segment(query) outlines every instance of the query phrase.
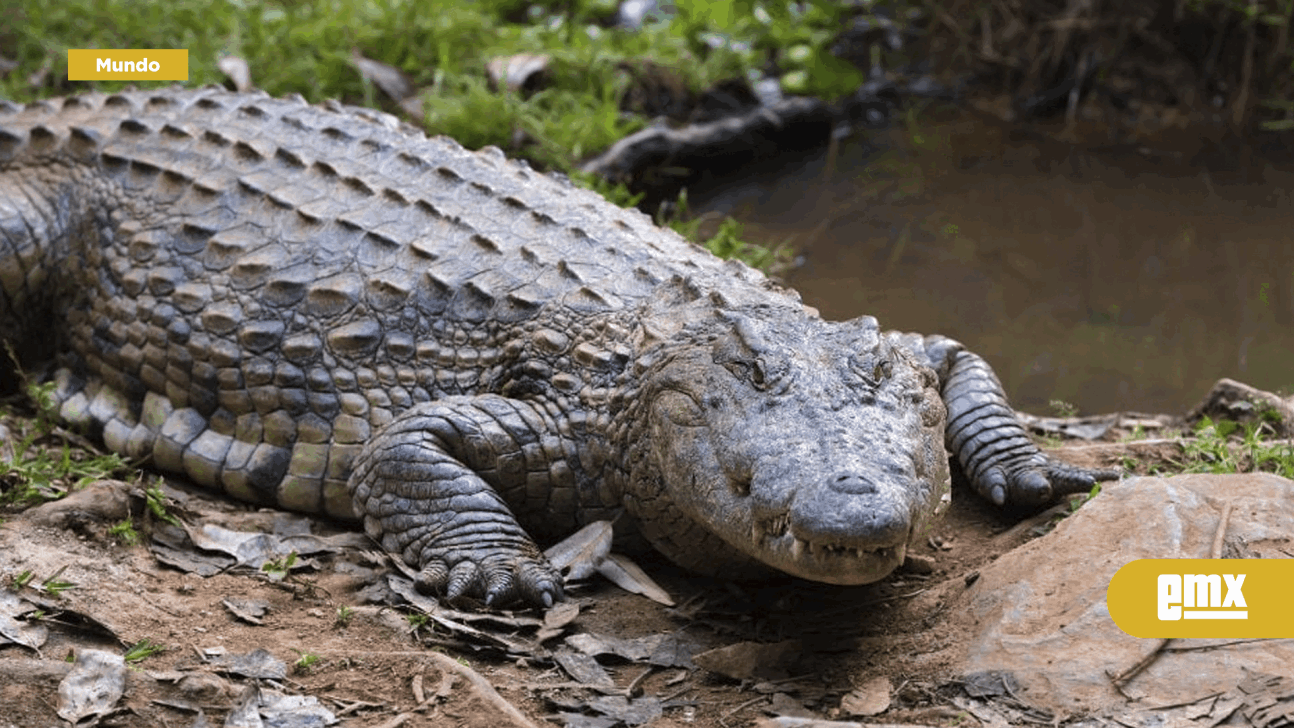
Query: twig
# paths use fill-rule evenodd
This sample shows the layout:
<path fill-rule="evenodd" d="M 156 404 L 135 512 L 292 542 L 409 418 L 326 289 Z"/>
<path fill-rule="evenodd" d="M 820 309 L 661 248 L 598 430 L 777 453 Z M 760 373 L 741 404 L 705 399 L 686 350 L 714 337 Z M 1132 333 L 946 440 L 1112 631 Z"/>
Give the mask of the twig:
<path fill-rule="evenodd" d="M 1210 555 L 1210 559 L 1218 559 L 1222 558 L 1225 534 L 1227 529 L 1233 506 L 1232 502 L 1228 501 L 1224 503 L 1219 523 L 1213 539 Z"/>
<path fill-rule="evenodd" d="M 340 707 L 339 711 L 334 715 L 341 717 L 365 708 L 379 708 L 387 706 L 385 702 L 378 703 L 332 696 L 322 696 L 332 701 Z"/>
<path fill-rule="evenodd" d="M 1217 649 L 1222 649 L 1239 645 L 1259 642 L 1269 644 L 1275 641 L 1287 640 L 1290 638 L 1247 638 L 1245 639 L 1238 639 L 1225 642 L 1200 645 L 1196 645 L 1174 646 L 1166 649 L 1166 651 L 1173 652 L 1183 652 L 1206 651 Z"/>
<path fill-rule="evenodd" d="M 726 725 L 726 720 L 744 709 L 767 699 L 767 696 L 761 695 L 744 702 L 736 707 L 720 716 L 719 721 L 721 724 Z"/>
<path fill-rule="evenodd" d="M 1115 687 L 1122 692 L 1122 687 L 1157 659 L 1164 650 L 1171 638 L 1158 638 L 1152 650 L 1131 667 L 1119 674 L 1110 678 Z"/>
<path fill-rule="evenodd" d="M 423 690 L 423 681 L 424 677 L 423 673 L 419 673 L 413 677 L 411 683 L 411 688 L 416 703 L 421 704 L 427 700 Z"/>
<path fill-rule="evenodd" d="M 631 697 L 626 689 L 620 688 L 613 685 L 602 685 L 572 681 L 562 681 L 558 682 L 529 682 L 516 684 L 515 686 L 528 690 L 586 689 L 595 691 L 605 695 Z"/>
<path fill-rule="evenodd" d="M 625 690 L 628 696 L 634 696 L 640 694 L 642 684 L 646 679 L 650 675 L 655 671 L 655 667 L 650 665 L 645 669 L 629 683 Z"/>
<path fill-rule="evenodd" d="M 1199 704 L 1207 700 L 1217 701 L 1215 700 L 1225 694 L 1225 692 L 1216 692 L 1203 697 L 1181 702 L 1163 705 L 1151 706 L 1145 709 L 1149 711 L 1168 710 Z"/>

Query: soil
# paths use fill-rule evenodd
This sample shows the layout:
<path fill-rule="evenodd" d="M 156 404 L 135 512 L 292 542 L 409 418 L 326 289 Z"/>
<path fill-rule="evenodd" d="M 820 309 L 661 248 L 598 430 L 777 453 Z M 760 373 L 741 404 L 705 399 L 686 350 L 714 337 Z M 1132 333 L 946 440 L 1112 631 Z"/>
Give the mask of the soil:
<path fill-rule="evenodd" d="M 960 725 L 975 721 L 949 702 L 958 689 L 954 667 L 975 627 L 961 608 L 962 595 L 980 567 L 1046 530 L 1058 510 L 1024 516 L 996 511 L 957 484 L 952 509 L 927 542 L 914 545 L 908 565 L 880 584 L 846 588 L 795 581 L 741 585 L 697 578 L 647 554 L 637 560 L 678 604 L 669 608 L 597 579 L 570 589 L 570 602 L 579 607 L 578 617 L 538 639 L 534 627 L 475 621 L 463 630 L 430 624 L 415 628 L 406 615 L 417 611 L 368 602 L 389 568 L 360 534 L 295 516 L 241 506 L 170 480 L 163 484 L 170 512 L 189 524 L 217 524 L 234 530 L 295 532 L 308 522 L 316 533 L 363 545 L 300 562 L 309 566 L 277 581 L 262 571 L 236 567 L 205 577 L 161 564 L 150 544 L 170 527 L 146 514 L 139 491 L 162 479 L 148 474 L 135 482 L 99 481 L 70 499 L 4 515 L 0 533 L 0 581 L 43 611 L 23 615 L 26 624 L 39 619 L 49 627 L 48 641 L 36 650 L 16 644 L 0 645 L 0 728 L 58 726 L 59 686 L 73 656 L 90 647 L 119 653 L 144 639 L 166 649 L 129 666 L 125 694 L 100 724 L 123 726 L 184 726 L 221 724 L 253 680 L 231 673 L 213 660 L 263 649 L 286 664 L 286 676 L 258 681 L 262 689 L 314 697 L 350 727 L 461 726 L 486 728 L 519 723 L 503 711 L 508 703 L 539 725 L 613 725 L 589 705 L 611 693 L 635 697 L 632 705 L 665 706 L 649 725 L 732 728 L 774 713 L 849 720 L 866 694 L 880 700 L 880 714 L 853 718 L 870 722 Z M 783 659 L 760 658 L 741 680 L 720 673 L 742 674 L 740 666 L 710 669 L 653 666 L 642 660 L 600 657 L 617 689 L 584 688 L 550 659 L 568 636 L 581 633 L 625 639 L 670 633 L 690 653 L 750 642 L 785 646 Z M 1132 455 L 1146 468 L 1172 458 L 1178 446 L 1163 439 L 1138 442 L 1065 443 L 1057 456 L 1079 464 L 1107 468 Z M 139 545 L 125 545 L 107 531 L 129 508 L 142 532 Z M 491 699 L 461 674 L 447 676 L 444 656 L 448 654 L 496 688 L 501 699 Z M 463 624 L 483 607 L 459 604 L 438 613 L 445 625 Z M 239 619 L 226 604 L 265 602 L 259 625 Z M 55 595 L 40 585 L 50 577 L 75 585 Z M 314 655 L 312 665 L 296 665 L 305 655 Z"/>

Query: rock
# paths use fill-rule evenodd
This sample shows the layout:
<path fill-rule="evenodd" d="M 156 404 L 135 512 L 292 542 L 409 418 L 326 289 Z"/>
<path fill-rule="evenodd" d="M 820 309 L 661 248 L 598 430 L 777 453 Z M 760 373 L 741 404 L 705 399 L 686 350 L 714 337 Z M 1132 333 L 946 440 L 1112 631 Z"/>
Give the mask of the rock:
<path fill-rule="evenodd" d="M 1224 502 L 1234 505 L 1227 529 L 1223 556 L 1288 558 L 1294 533 L 1294 482 L 1271 474 L 1184 475 L 1168 478 L 1144 477 L 1106 485 L 1100 495 L 1060 523 L 1053 532 L 1008 553 L 982 569 L 978 581 L 968 590 L 969 610 L 980 626 L 959 669 L 963 675 L 990 670 L 1010 671 L 1023 687 L 1022 700 L 1062 712 L 1090 711 L 1122 705 L 1128 700 L 1114 688 L 1108 676 L 1120 674 L 1159 646 L 1160 640 L 1133 638 L 1117 628 L 1110 617 L 1105 598 L 1110 578 L 1122 565 L 1139 558 L 1208 558 Z M 1294 677 L 1294 640 L 1277 640 L 1240 643 L 1218 649 L 1179 651 L 1180 647 L 1207 644 L 1207 640 L 1177 639 L 1155 661 L 1122 688 L 1127 695 L 1152 706 L 1188 702 L 1235 687 L 1250 671 Z"/>
<path fill-rule="evenodd" d="M 132 486 L 128 482 L 112 480 L 98 480 L 90 483 L 58 500 L 47 502 L 30 510 L 30 517 L 33 523 L 59 529 L 87 529 L 94 524 L 118 522 L 130 518 L 129 492 Z"/>
<path fill-rule="evenodd" d="M 1187 422 L 1196 423 L 1205 415 L 1215 420 L 1222 419 L 1250 422 L 1260 418 L 1270 424 L 1279 436 L 1294 436 L 1294 396 L 1283 399 L 1279 396 L 1224 377 L 1217 381 L 1201 403 L 1191 410 L 1186 417 Z"/>

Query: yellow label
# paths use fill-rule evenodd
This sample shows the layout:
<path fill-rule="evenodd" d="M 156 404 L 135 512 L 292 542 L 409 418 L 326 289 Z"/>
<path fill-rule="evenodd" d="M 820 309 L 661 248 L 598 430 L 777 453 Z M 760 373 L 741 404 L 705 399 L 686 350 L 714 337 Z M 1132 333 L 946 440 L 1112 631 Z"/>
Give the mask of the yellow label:
<path fill-rule="evenodd" d="M 86 80 L 157 81 L 188 81 L 188 49 L 69 49 L 68 54 L 68 79 L 73 81 Z"/>
<path fill-rule="evenodd" d="M 1294 638 L 1294 559 L 1143 559 L 1128 563 L 1113 575 L 1107 591 L 1107 602 L 1110 614 L 1116 625 L 1127 634 L 1142 638 Z"/>

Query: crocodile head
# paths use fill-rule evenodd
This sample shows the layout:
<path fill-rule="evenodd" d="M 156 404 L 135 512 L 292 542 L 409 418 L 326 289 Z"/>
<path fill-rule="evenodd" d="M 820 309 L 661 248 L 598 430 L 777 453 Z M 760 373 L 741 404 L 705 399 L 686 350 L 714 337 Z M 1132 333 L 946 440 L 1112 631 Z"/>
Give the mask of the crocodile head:
<path fill-rule="evenodd" d="M 712 555 L 677 552 L 697 548 L 675 534 L 693 532 L 696 524 L 748 558 L 797 577 L 837 584 L 864 584 L 883 578 L 903 561 L 909 540 L 922 533 L 948 500 L 949 484 L 944 439 L 945 412 L 934 373 L 884 337 L 871 317 L 832 323 L 788 307 L 748 306 L 733 310 L 711 309 L 705 320 L 662 347 L 668 352 L 649 375 L 642 391 L 647 426 L 642 443 L 652 476 L 645 502 L 633 510 L 673 522 L 666 527 L 644 525 L 648 538 L 664 533 L 671 543 L 655 545 L 680 562 L 696 564 Z"/>

